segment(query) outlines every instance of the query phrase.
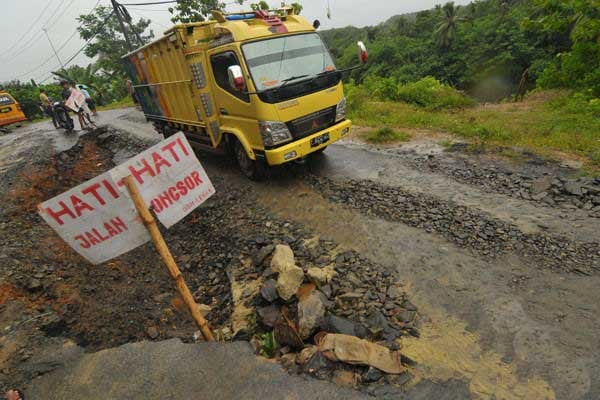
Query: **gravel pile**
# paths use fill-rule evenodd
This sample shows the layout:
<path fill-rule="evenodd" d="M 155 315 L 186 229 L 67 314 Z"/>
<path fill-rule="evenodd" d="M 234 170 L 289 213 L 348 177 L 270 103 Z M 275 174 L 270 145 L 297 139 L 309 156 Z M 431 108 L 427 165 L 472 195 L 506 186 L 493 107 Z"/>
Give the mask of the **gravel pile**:
<path fill-rule="evenodd" d="M 311 176 L 308 180 L 314 188 L 332 201 L 343 204 L 369 215 L 373 215 L 391 221 L 398 221 L 424 230 L 429 233 L 437 233 L 460 246 L 491 257 L 510 252 L 515 252 L 533 261 L 538 265 L 562 271 L 569 271 L 589 275 L 600 272 L 600 245 L 596 243 L 574 243 L 564 238 L 541 234 L 527 234 L 520 231 L 516 226 L 494 219 L 489 216 L 451 202 L 444 202 L 429 195 L 410 193 L 396 187 L 386 187 L 370 181 L 334 181 L 323 177 Z"/>
<path fill-rule="evenodd" d="M 451 163 L 448 159 L 431 156 L 416 156 L 412 155 L 404 159 L 417 170 L 439 173 L 449 176 L 460 182 L 479 187 L 483 189 L 530 201 L 539 202 L 552 207 L 579 209 L 589 211 L 589 215 L 596 218 L 600 218 L 600 178 L 587 178 L 569 179 L 549 172 L 526 174 L 517 172 L 501 166 L 482 166 L 472 161 L 461 159 L 453 159 Z"/>

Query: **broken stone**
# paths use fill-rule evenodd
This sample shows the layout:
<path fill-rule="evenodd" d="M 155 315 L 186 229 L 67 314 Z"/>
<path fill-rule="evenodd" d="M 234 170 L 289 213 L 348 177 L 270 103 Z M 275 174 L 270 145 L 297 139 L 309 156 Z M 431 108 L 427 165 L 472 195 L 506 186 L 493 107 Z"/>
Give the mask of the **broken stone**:
<path fill-rule="evenodd" d="M 282 355 L 280 359 L 281 363 L 284 368 L 289 369 L 295 365 L 296 359 L 296 354 L 294 353 L 287 353 Z"/>
<path fill-rule="evenodd" d="M 331 285 L 325 285 L 321 287 L 320 286 L 320 290 L 327 298 L 331 298 L 332 294 L 332 290 Z"/>
<path fill-rule="evenodd" d="M 533 200 L 538 201 L 542 200 L 548 196 L 548 192 L 541 192 L 537 194 L 536 194 L 531 197 Z"/>
<path fill-rule="evenodd" d="M 388 327 L 388 323 L 384 315 L 379 311 L 374 309 L 370 311 L 370 312 L 365 321 L 366 326 L 373 335 L 377 335 L 381 333 Z"/>
<path fill-rule="evenodd" d="M 275 246 L 273 245 L 269 245 L 262 247 L 257 253 L 253 255 L 253 262 L 255 266 L 261 266 L 264 262 L 267 257 L 275 250 Z"/>
<path fill-rule="evenodd" d="M 387 291 L 387 296 L 390 298 L 394 300 L 399 298 L 401 297 L 403 293 L 402 292 L 397 286 L 393 285 L 394 286 L 390 286 Z"/>
<path fill-rule="evenodd" d="M 314 291 L 308 295 L 301 298 L 298 303 L 298 313 L 299 331 L 300 337 L 304 340 L 309 338 L 319 326 L 319 323 L 323 318 L 325 314 L 325 302 L 324 295 L 318 291 Z"/>
<path fill-rule="evenodd" d="M 353 387 L 355 386 L 357 380 L 354 372 L 346 370 L 335 370 L 333 378 L 333 382 L 340 386 Z"/>
<path fill-rule="evenodd" d="M 531 193 L 535 195 L 545 192 L 549 191 L 552 187 L 554 179 L 553 177 L 549 176 L 545 176 L 534 181 L 531 185 Z"/>
<path fill-rule="evenodd" d="M 147 328 L 146 332 L 149 338 L 150 337 L 151 339 L 155 339 L 159 336 L 159 332 L 157 328 L 153 326 Z"/>
<path fill-rule="evenodd" d="M 584 189 L 582 184 L 576 181 L 569 181 L 565 182 L 563 187 L 565 192 L 572 195 L 577 196 L 581 196 L 584 194 L 583 191 Z"/>
<path fill-rule="evenodd" d="M 281 313 L 278 307 L 274 305 L 270 305 L 270 306 L 258 308 L 257 313 L 259 317 L 262 324 L 268 327 L 272 328 L 280 317 Z"/>
<path fill-rule="evenodd" d="M 321 268 L 316 267 L 312 267 L 307 270 L 307 275 L 309 279 L 319 287 L 323 286 L 330 282 L 337 274 L 333 269 L 329 267 Z"/>
<path fill-rule="evenodd" d="M 212 308 L 211 306 L 204 304 L 198 304 L 198 310 L 205 316 L 209 313 L 211 312 Z"/>
<path fill-rule="evenodd" d="M 368 334 L 367 329 L 361 324 L 350 320 L 345 318 L 340 317 L 330 314 L 325 317 L 322 321 L 321 325 L 321 329 L 328 332 L 344 334 L 354 336 L 361 338 L 365 338 Z"/>
<path fill-rule="evenodd" d="M 403 302 L 403 308 L 404 308 L 409 311 L 417 311 L 417 307 L 408 300 L 407 300 Z"/>
<path fill-rule="evenodd" d="M 282 299 L 286 301 L 290 300 L 295 294 L 301 285 L 304 279 L 304 273 L 302 269 L 292 264 L 282 264 L 278 266 L 279 270 L 279 275 L 276 284 L 276 288 L 277 292 Z"/>
<path fill-rule="evenodd" d="M 315 350 L 312 354 L 312 355 L 306 362 L 302 364 L 303 366 L 303 371 L 311 373 L 326 369 L 330 369 L 333 367 L 333 363 L 325 357 L 319 352 Z"/>
<path fill-rule="evenodd" d="M 43 285 L 42 286 L 42 282 L 38 279 L 32 278 L 34 279 L 30 279 L 27 284 L 27 289 L 31 291 L 35 291 L 41 289 Z"/>
<path fill-rule="evenodd" d="M 281 270 L 287 267 L 295 266 L 295 261 L 293 252 L 291 248 L 287 245 L 283 245 L 279 244 L 275 248 L 271 262 L 270 266 L 272 271 L 276 273 L 281 272 Z"/>
<path fill-rule="evenodd" d="M 274 302 L 278 297 L 278 295 L 276 287 L 276 281 L 272 279 L 265 281 L 260 290 L 261 295 L 266 301 L 270 302 Z"/>
<path fill-rule="evenodd" d="M 379 370 L 378 369 L 373 367 L 369 367 L 369 369 L 364 373 L 362 377 L 362 381 L 366 383 L 370 383 L 375 382 L 379 380 L 383 377 L 383 373 Z"/>

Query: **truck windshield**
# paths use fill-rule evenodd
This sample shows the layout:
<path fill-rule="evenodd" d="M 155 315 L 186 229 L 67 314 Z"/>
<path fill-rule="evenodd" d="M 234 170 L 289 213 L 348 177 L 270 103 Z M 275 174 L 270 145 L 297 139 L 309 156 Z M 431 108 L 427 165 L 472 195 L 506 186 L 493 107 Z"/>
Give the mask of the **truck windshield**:
<path fill-rule="evenodd" d="M 265 91 L 291 85 L 296 81 L 300 82 L 330 71 L 335 71 L 335 66 L 331 57 L 320 37 L 315 33 L 309 33 L 275 38 L 248 43 L 243 46 L 244 55 L 257 91 Z"/>

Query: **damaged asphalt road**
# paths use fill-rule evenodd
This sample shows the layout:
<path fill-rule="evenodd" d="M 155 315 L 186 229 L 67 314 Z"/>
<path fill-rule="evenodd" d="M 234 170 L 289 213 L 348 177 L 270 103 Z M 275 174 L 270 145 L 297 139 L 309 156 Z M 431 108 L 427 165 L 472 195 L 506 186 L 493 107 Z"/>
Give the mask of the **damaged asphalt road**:
<path fill-rule="evenodd" d="M 165 235 L 198 302 L 204 305 L 209 321 L 226 340 L 236 336 L 232 323 L 237 297 L 230 281 L 262 279 L 265 267 L 250 263 L 263 248 L 280 243 L 289 244 L 306 275 L 311 268 L 332 264 L 342 276 L 334 288 L 319 288 L 319 293 L 328 292 L 332 315 L 365 324 L 369 316 L 367 304 L 384 311 L 384 318 L 401 322 L 396 347 L 411 362 L 405 375 L 383 377 L 364 367 L 328 373 L 307 372 L 327 382 L 306 381 L 306 371 L 297 364 L 282 363 L 290 375 L 268 363 L 274 381 L 293 391 L 299 381 L 324 393 L 340 385 L 358 389 L 364 397 L 416 399 L 427 398 L 585 399 L 600 396 L 600 374 L 597 337 L 600 333 L 599 254 L 600 233 L 595 216 L 595 181 L 575 181 L 551 164 L 542 169 L 508 166 L 525 184 L 485 184 L 490 166 L 484 157 L 466 165 L 453 153 L 418 154 L 402 151 L 377 151 L 356 146 L 336 145 L 304 166 L 276 169 L 268 182 L 255 183 L 244 180 L 229 160 L 200 153 L 199 157 L 218 190 L 216 196 Z M 136 110 L 115 110 L 100 114 L 109 131 L 92 140 L 64 137 L 42 123 L 26 127 L 0 138 L 1 193 L 3 200 L 1 231 L 4 239 L 0 255 L 0 390 L 14 383 L 31 387 L 31 393 L 54 393 L 58 399 L 60 376 L 77 376 L 89 360 L 133 351 L 135 342 L 176 338 L 193 343 L 195 329 L 160 262 L 148 244 L 101 267 L 90 267 L 59 241 L 34 213 L 36 204 L 105 170 L 159 139 Z M 194 346 L 170 341 L 138 345 L 149 355 L 166 347 Z M 118 364 L 97 374 L 125 384 Z M 388 291 L 391 284 L 399 285 L 398 302 L 376 297 L 377 292 Z M 67 361 L 57 356 L 65 346 L 86 350 L 90 355 L 75 354 Z M 271 305 L 259 293 L 247 305 L 252 309 Z M 548 193 L 535 199 L 523 191 L 529 184 Z M 228 345 L 222 354 L 210 353 L 224 360 L 237 350 Z M 356 299 L 355 305 L 345 308 L 338 298 Z M 452 168 L 422 167 L 426 164 L 452 165 Z M 192 379 L 182 375 L 183 382 L 193 387 Z M 376 286 L 388 278 L 385 289 Z"/>

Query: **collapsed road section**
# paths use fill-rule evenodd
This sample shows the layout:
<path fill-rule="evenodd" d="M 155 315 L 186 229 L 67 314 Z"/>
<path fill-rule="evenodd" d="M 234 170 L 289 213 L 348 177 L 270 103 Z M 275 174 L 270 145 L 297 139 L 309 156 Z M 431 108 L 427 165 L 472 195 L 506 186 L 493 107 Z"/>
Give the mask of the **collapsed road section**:
<path fill-rule="evenodd" d="M 342 248 L 331 239 L 320 237 L 308 228 L 272 217 L 247 189 L 229 186 L 222 177 L 215 176 L 212 180 L 216 190 L 214 197 L 163 234 L 216 338 L 222 341 L 249 341 L 258 355 L 279 360 L 290 373 L 307 374 L 373 393 L 399 391 L 411 379 L 409 370 L 413 361 L 402 355 L 398 337 L 419 336 L 417 308 L 409 300 L 398 277 L 352 250 Z M 156 254 L 148 244 L 98 266 L 91 265 L 66 245 L 36 214 L 37 204 L 114 168 L 112 149 L 144 150 L 149 145 L 108 131 L 83 135 L 74 147 L 49 158 L 33 160 L 20 170 L 13 170 L 6 176 L 11 190 L 3 194 L 2 223 L 0 228 L 5 239 L 2 256 L 0 318 L 5 330 L 1 340 L 4 351 L 1 362 L 1 386 L 27 385 L 38 375 L 50 372 L 55 367 L 39 367 L 38 357 L 61 343 L 74 343 L 88 351 L 95 351 L 141 340 L 179 338 L 188 343 L 202 339 Z M 90 226 L 91 237 L 78 238 L 78 244 L 99 240 Z M 74 214 L 92 212 L 76 201 Z M 101 204 L 92 192 L 94 205 Z"/>

